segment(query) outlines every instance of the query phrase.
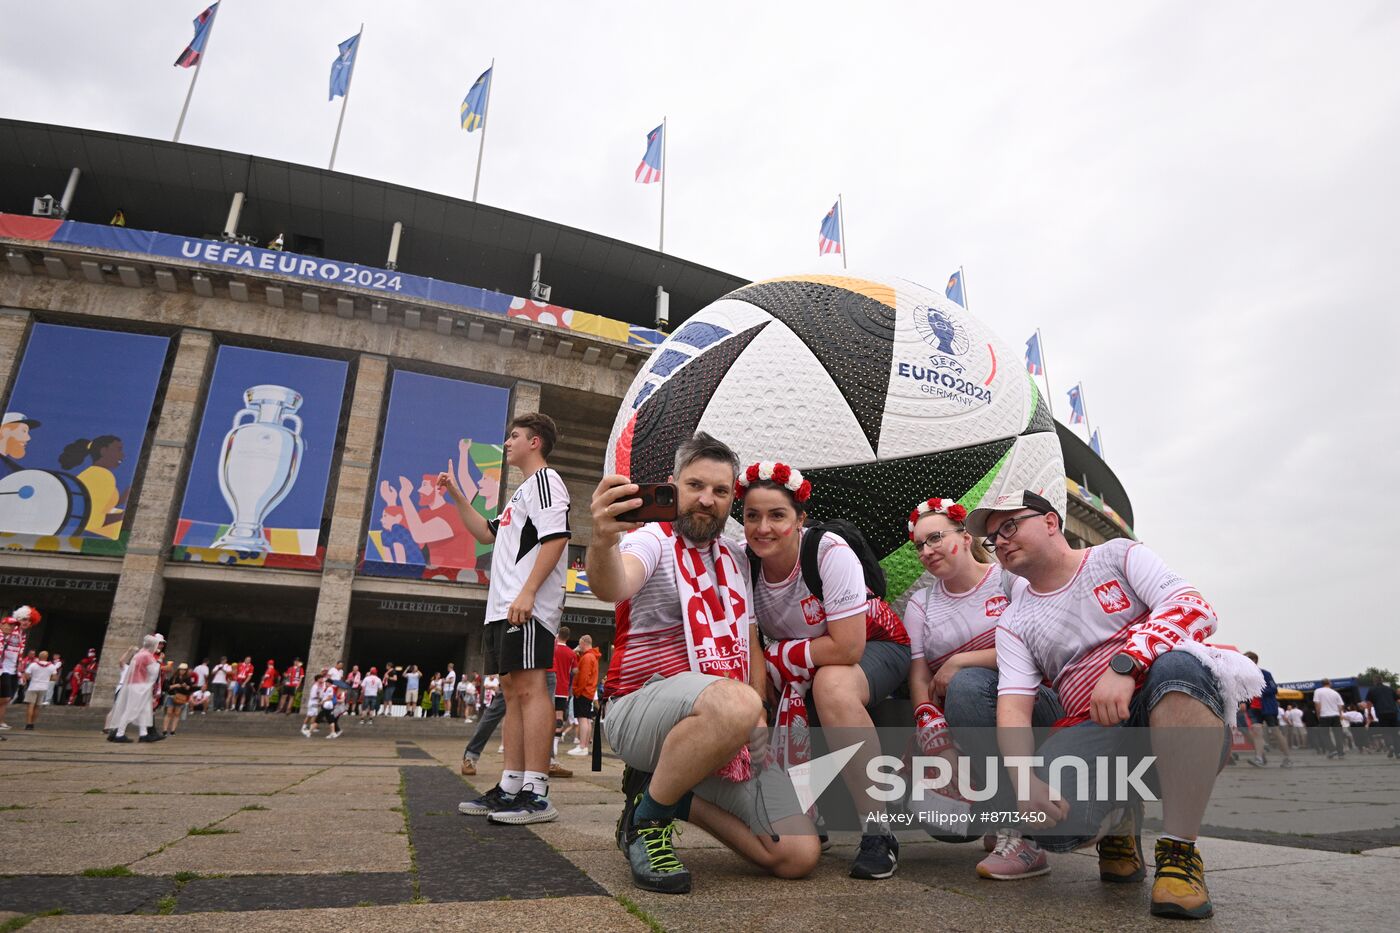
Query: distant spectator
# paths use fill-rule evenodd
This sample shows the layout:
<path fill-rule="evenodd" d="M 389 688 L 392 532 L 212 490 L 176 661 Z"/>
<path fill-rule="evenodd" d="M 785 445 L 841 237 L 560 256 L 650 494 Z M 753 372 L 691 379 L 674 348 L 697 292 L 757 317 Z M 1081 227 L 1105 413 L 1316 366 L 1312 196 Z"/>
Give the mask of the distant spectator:
<path fill-rule="evenodd" d="M 407 708 L 407 715 L 413 717 L 418 715 L 418 708 L 421 672 L 416 665 L 410 664 L 403 674 L 403 681 L 405 686 L 404 695 L 404 702 Z"/>
<path fill-rule="evenodd" d="M 1318 723 L 1322 730 L 1323 747 L 1327 749 L 1328 759 L 1345 757 L 1344 738 L 1340 724 L 1344 705 L 1341 695 L 1333 688 L 1330 679 L 1324 679 L 1321 686 L 1314 691 L 1313 700 L 1318 719 Z"/>
<path fill-rule="evenodd" d="M 229 685 L 233 675 L 233 668 L 229 663 L 227 657 L 222 657 L 212 670 L 210 677 L 211 700 L 214 711 L 222 711 L 228 708 L 229 690 Z"/>
<path fill-rule="evenodd" d="M 361 723 L 363 724 L 367 721 L 372 724 L 374 719 L 377 715 L 380 705 L 380 694 L 383 687 L 383 682 L 379 676 L 377 668 L 371 667 L 367 675 L 362 678 L 361 685 L 363 699 L 361 709 Z"/>
<path fill-rule="evenodd" d="M 40 704 L 47 700 L 49 690 L 55 677 L 56 668 L 50 660 L 48 651 L 40 651 L 35 659 L 26 666 L 23 674 L 26 685 L 25 701 L 28 706 L 25 729 L 33 732 Z"/>
<path fill-rule="evenodd" d="M 176 734 L 178 724 L 191 697 L 195 690 L 194 678 L 189 669 L 188 664 L 182 662 L 172 675 L 166 689 L 165 712 L 161 730 L 164 737 Z"/>
<path fill-rule="evenodd" d="M 1381 683 L 1370 688 L 1367 698 L 1376 714 L 1378 727 L 1388 746 L 1388 757 L 1393 759 L 1400 756 L 1400 704 L 1397 703 L 1396 690 L 1387 683 Z"/>

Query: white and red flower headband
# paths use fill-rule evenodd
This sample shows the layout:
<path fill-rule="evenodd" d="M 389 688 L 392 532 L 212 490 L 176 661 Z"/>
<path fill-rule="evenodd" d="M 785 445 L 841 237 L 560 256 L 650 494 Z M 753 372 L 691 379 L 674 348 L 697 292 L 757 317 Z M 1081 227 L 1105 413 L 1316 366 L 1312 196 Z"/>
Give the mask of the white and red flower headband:
<path fill-rule="evenodd" d="M 772 481 L 789 491 L 797 503 L 805 503 L 811 498 L 812 484 L 796 469 L 780 462 L 770 461 L 762 461 L 748 466 L 739 476 L 736 483 L 738 497 L 742 499 L 752 484 L 761 481 Z"/>
<path fill-rule="evenodd" d="M 908 523 L 908 530 L 911 542 L 913 538 L 913 533 L 916 523 L 923 517 L 930 514 L 943 514 L 956 523 L 964 523 L 968 513 L 965 507 L 959 504 L 955 500 L 933 497 L 918 504 L 910 513 Z"/>

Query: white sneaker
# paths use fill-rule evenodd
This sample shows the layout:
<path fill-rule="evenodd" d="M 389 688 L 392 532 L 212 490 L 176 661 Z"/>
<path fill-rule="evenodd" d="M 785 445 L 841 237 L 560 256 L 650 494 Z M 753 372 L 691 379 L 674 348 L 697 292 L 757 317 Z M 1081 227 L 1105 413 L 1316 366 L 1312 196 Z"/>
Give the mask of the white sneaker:
<path fill-rule="evenodd" d="M 502 744 L 498 746 L 497 752 L 498 754 L 502 754 L 504 750 L 504 748 L 503 744 Z"/>
<path fill-rule="evenodd" d="M 0 722 L 0 731 L 7 731 L 11 729 L 10 725 L 4 722 Z"/>
<path fill-rule="evenodd" d="M 340 732 L 331 732 L 325 737 L 328 739 L 335 739 L 340 736 Z"/>
<path fill-rule="evenodd" d="M 300 731 L 303 736 L 308 738 L 311 736 L 311 732 L 308 727 L 303 726 Z"/>
<path fill-rule="evenodd" d="M 587 756 L 590 752 L 590 750 L 582 746 L 576 746 L 567 752 L 568 756 L 578 757 Z"/>

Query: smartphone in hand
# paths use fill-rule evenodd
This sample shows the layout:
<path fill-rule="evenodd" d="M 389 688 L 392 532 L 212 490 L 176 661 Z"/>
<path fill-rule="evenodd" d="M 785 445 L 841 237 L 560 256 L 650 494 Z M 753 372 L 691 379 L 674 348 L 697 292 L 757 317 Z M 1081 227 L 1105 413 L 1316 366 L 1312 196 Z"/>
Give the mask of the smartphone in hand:
<path fill-rule="evenodd" d="M 678 499 L 676 486 L 667 482 L 657 484 L 638 484 L 639 488 L 634 497 L 642 500 L 642 506 L 616 515 L 618 521 L 643 523 L 647 522 L 674 521 L 678 516 Z"/>

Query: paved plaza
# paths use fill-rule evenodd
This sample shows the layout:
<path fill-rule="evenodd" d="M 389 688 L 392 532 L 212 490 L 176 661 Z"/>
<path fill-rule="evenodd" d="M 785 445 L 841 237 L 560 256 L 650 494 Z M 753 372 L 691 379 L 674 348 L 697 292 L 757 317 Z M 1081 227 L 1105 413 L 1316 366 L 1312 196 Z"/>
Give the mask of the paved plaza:
<path fill-rule="evenodd" d="M 455 721 L 351 727 L 341 740 L 302 739 L 285 720 L 254 716 L 256 723 L 191 722 L 169 742 L 120 746 L 105 742 L 90 718 L 56 711 L 38 732 L 10 731 L 0 749 L 0 843 L 7 856 L 0 883 L 0 930 L 38 913 L 25 930 L 300 930 L 388 924 L 404 929 L 539 930 L 838 930 L 861 929 L 1133 930 L 1164 927 L 1146 914 L 1149 885 L 1110 886 L 1099 883 L 1093 853 L 1052 857 L 1052 874 L 1018 883 L 982 882 L 972 872 L 981 847 L 941 844 L 915 833 L 904 836 L 899 874 L 887 882 L 854 881 L 845 875 L 855 847 L 838 843 L 808 881 L 782 883 L 748 869 L 694 826 L 684 826 L 678 848 L 695 875 L 694 893 L 677 897 L 637 891 L 611 838 L 620 803 L 620 762 L 609 757 L 596 775 L 576 758 L 576 777 L 551 784 L 561 820 L 528 828 L 499 826 L 456 814 L 456 803 L 494 784 L 500 760 L 492 745 L 471 785 L 456 772 L 469 727 Z M 1217 916 L 1192 929 L 1268 930 L 1394 927 L 1400 915 L 1393 889 L 1400 874 L 1400 763 L 1370 754 L 1330 763 L 1305 752 L 1291 771 L 1229 767 L 1221 778 L 1208 820 L 1212 834 L 1202 845 Z"/>

